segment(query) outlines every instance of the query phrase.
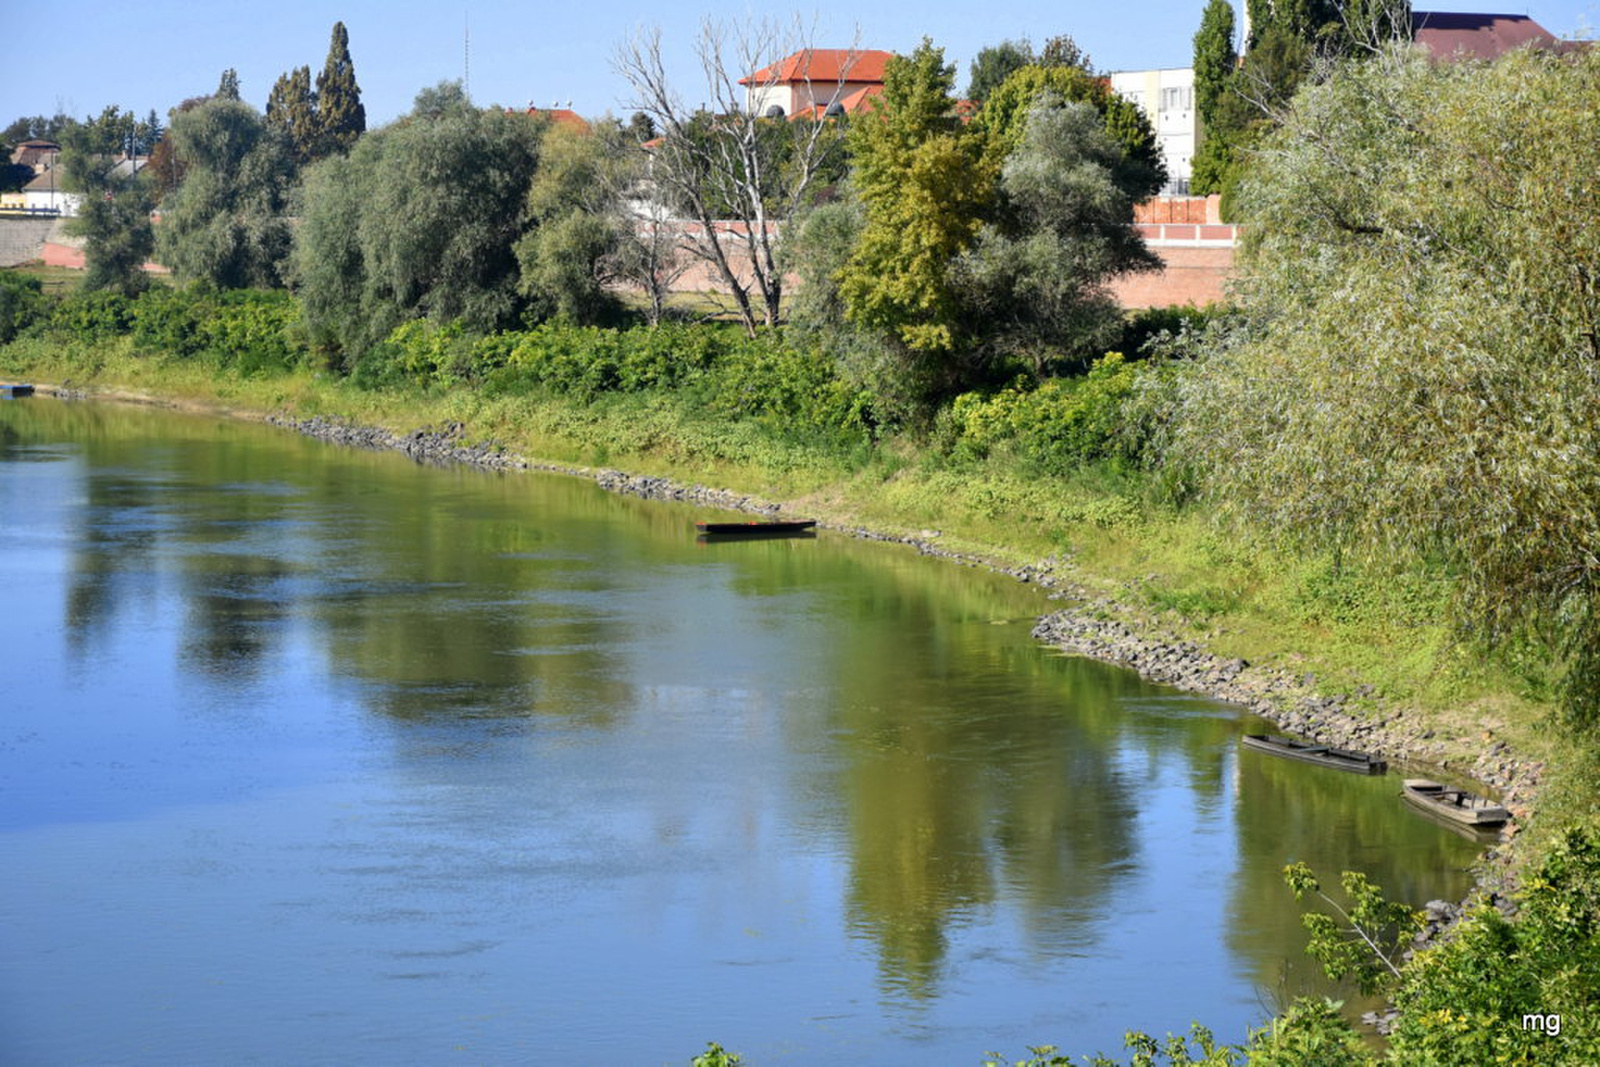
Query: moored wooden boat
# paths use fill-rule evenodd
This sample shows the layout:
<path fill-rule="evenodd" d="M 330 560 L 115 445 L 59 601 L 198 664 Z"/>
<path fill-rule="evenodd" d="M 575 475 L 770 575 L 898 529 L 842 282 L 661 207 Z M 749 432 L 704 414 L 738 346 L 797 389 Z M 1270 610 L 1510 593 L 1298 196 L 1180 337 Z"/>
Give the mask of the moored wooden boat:
<path fill-rule="evenodd" d="M 750 537 L 792 535 L 803 534 L 814 529 L 817 520 L 752 520 L 745 522 L 720 522 L 698 521 L 694 524 L 700 534 L 725 537 Z"/>
<path fill-rule="evenodd" d="M 1405 779 L 1403 785 L 1403 794 L 1406 800 L 1420 809 L 1458 824 L 1475 827 L 1495 827 L 1510 820 L 1510 814 L 1505 808 L 1492 801 L 1466 791 L 1445 786 L 1437 782 L 1420 779 Z"/>
<path fill-rule="evenodd" d="M 1241 739 L 1245 746 L 1260 751 L 1355 773 L 1374 775 L 1386 773 L 1387 762 L 1369 754 L 1325 746 L 1280 735 L 1248 734 Z"/>

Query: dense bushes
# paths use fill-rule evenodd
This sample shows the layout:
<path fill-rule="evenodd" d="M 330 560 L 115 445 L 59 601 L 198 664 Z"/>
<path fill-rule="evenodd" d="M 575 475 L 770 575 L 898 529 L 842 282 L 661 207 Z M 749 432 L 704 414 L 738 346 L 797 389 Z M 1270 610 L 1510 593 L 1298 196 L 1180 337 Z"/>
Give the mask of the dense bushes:
<path fill-rule="evenodd" d="M 94 343 L 122 336 L 130 336 L 136 351 L 146 355 L 164 354 L 184 359 L 201 359 L 248 374 L 287 370 L 302 364 L 308 353 L 300 337 L 300 308 L 291 295 L 281 291 L 235 290 L 220 292 L 200 285 L 186 289 L 154 288 L 134 298 L 109 291 L 81 292 L 65 297 L 45 312 L 33 314 L 26 326 L 32 330 L 61 335 L 79 343 Z M 0 274 L 0 293 L 11 276 Z"/>
<path fill-rule="evenodd" d="M 0 343 L 8 342 L 43 315 L 45 308 L 41 282 L 36 278 L 7 272 L 0 272 Z"/>
<path fill-rule="evenodd" d="M 1120 353 L 1111 353 L 1096 362 L 1083 378 L 1053 378 L 1034 388 L 1027 380 L 993 395 L 969 393 L 956 397 L 948 412 L 950 438 L 945 443 L 953 452 L 983 455 L 996 448 L 1008 449 L 1024 467 L 1035 473 L 1065 474 L 1094 460 L 1130 461 L 1137 458 L 1147 444 L 1132 408 L 1141 378 L 1156 372 L 1127 362 Z"/>
<path fill-rule="evenodd" d="M 410 385 L 436 389 L 470 384 L 492 396 L 545 391 L 591 403 L 605 395 L 674 392 L 694 408 L 728 421 L 754 421 L 786 433 L 793 430 L 840 432 L 859 438 L 877 431 L 880 424 L 868 394 L 845 383 L 827 356 L 814 347 L 795 347 L 780 335 L 768 333 L 752 339 L 733 326 L 668 326 L 619 330 L 558 324 L 477 337 L 455 324 L 440 327 L 421 320 L 399 326 L 356 365 L 352 380 L 366 388 Z"/>

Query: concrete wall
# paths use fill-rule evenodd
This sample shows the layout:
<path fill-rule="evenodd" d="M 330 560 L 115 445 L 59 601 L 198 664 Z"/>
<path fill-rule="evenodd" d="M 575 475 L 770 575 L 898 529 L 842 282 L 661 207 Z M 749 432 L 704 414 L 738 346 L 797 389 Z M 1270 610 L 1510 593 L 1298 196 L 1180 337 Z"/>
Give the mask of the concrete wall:
<path fill-rule="evenodd" d="M 57 218 L 44 219 L 0 217 L 0 267 L 10 267 L 42 258 L 42 249 L 47 240 L 60 240 L 60 228 L 64 220 Z"/>

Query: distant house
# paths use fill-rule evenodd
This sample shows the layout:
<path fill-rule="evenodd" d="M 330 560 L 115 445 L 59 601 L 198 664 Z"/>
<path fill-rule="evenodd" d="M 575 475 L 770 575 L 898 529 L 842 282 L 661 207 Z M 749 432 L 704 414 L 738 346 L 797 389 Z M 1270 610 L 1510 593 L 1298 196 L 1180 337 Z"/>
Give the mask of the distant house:
<path fill-rule="evenodd" d="M 50 165 L 24 186 L 22 192 L 25 210 L 36 213 L 75 216 L 82 201 L 81 194 L 67 192 L 60 187 L 58 169 Z"/>
<path fill-rule="evenodd" d="M 824 114 L 849 114 L 865 109 L 868 99 L 882 92 L 886 64 L 894 53 L 881 50 L 831 49 L 804 49 L 741 79 L 740 84 L 745 87 L 747 109 L 753 113 L 779 117 L 818 116 Z"/>
<path fill-rule="evenodd" d="M 11 155 L 11 163 L 31 167 L 37 174 L 47 166 L 53 165 L 60 151 L 60 145 L 56 142 L 39 139 L 35 139 L 22 142 L 15 146 Z"/>
<path fill-rule="evenodd" d="M 83 201 L 82 193 L 64 191 L 60 184 L 59 169 L 53 162 L 23 187 L 24 207 L 31 212 L 45 214 L 55 214 L 67 217 L 77 216 Z M 148 157 L 123 158 L 116 161 L 109 172 L 123 181 L 142 170 L 148 163 Z"/>
<path fill-rule="evenodd" d="M 1492 60 L 1517 48 L 1527 46 L 1557 52 L 1564 52 L 1587 47 L 1587 42 L 1560 41 L 1527 15 L 1413 11 L 1412 16 L 1413 38 L 1416 44 L 1427 51 L 1432 58 L 1443 60 L 1462 58 Z"/>
<path fill-rule="evenodd" d="M 1150 70 L 1113 72 L 1109 77 L 1111 89 L 1140 108 L 1150 122 L 1167 167 L 1169 182 L 1163 194 L 1186 194 L 1192 171 L 1192 160 L 1198 141 L 1200 121 L 1194 100 L 1194 73 L 1192 68 L 1165 68 Z"/>
<path fill-rule="evenodd" d="M 524 112 L 531 116 L 543 116 L 554 125 L 561 126 L 577 132 L 588 133 L 591 129 L 590 123 L 571 109 L 570 104 L 565 108 L 559 107 L 559 102 L 548 109 L 536 108 L 531 101 Z"/>

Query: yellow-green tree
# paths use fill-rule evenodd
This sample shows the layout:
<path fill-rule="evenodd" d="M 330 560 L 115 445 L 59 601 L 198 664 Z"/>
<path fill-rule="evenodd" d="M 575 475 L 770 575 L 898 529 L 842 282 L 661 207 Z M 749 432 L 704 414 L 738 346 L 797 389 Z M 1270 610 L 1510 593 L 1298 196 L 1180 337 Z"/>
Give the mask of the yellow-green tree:
<path fill-rule="evenodd" d="M 944 61 L 943 52 L 926 39 L 909 57 L 893 57 L 886 66 L 884 92 L 873 109 L 853 124 L 848 137 L 854 164 L 853 181 L 864 207 L 865 220 L 856 249 L 838 279 L 846 318 L 858 326 L 882 332 L 910 352 L 934 359 L 956 352 L 962 344 L 958 298 L 950 285 L 950 261 L 973 243 L 994 182 L 994 169 L 985 161 L 980 142 L 961 129 L 951 94 L 955 69 Z M 923 361 L 923 369 L 940 379 L 939 367 Z"/>

